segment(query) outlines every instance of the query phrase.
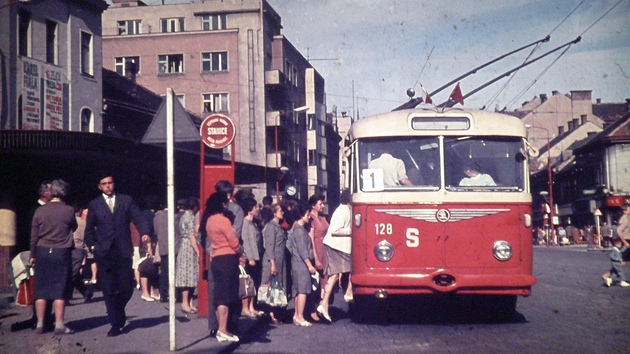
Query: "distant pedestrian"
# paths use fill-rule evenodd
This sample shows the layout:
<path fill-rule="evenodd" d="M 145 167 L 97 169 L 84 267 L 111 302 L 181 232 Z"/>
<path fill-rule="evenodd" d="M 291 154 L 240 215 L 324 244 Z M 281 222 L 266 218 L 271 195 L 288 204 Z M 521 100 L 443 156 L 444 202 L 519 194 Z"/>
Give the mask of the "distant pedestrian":
<path fill-rule="evenodd" d="M 594 235 L 593 228 L 591 224 L 589 224 L 584 227 L 583 232 L 584 237 L 588 244 L 588 248 L 593 248 L 595 247 L 594 240 Z"/>
<path fill-rule="evenodd" d="M 561 226 L 559 226 L 557 230 L 558 242 L 559 245 L 568 245 L 569 243 L 567 236 L 566 237 L 567 233 L 566 230 Z"/>
<path fill-rule="evenodd" d="M 572 230 L 572 238 L 575 245 L 577 245 L 581 244 L 581 230 L 577 227 L 573 227 Z"/>
<path fill-rule="evenodd" d="M 611 227 L 609 226 L 607 222 L 603 222 L 601 229 L 601 234 L 603 243 L 603 247 L 607 248 L 610 247 L 612 239 L 613 231 Z"/>

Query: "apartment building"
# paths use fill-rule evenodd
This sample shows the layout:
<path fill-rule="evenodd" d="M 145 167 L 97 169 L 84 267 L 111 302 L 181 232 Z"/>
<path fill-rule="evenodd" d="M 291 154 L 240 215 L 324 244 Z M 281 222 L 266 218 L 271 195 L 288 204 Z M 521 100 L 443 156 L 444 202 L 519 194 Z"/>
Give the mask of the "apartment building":
<path fill-rule="evenodd" d="M 309 122 L 326 121 L 324 80 L 310 64 L 281 33 L 281 18 L 265 0 L 229 0 L 148 6 L 141 1 L 113 0 L 113 6 L 103 14 L 103 66 L 135 80 L 152 91 L 163 94 L 169 87 L 173 89 L 186 109 L 202 117 L 215 113 L 225 114 L 232 119 L 236 128 L 235 145 L 224 149 L 223 154 L 227 161 L 233 157 L 236 162 L 236 183 L 254 188 L 257 196 L 278 194 L 282 196 L 295 189 L 294 197 L 304 199 L 313 191 L 326 188 L 325 175 L 325 148 L 307 141 Z M 318 168 L 309 168 L 308 155 L 315 149 L 319 157 Z M 305 106 L 309 108 L 294 111 Z"/>
<path fill-rule="evenodd" d="M 30 238 L 30 223 L 29 212 L 38 198 L 37 189 L 42 180 L 62 178 L 76 187 L 90 170 L 87 166 L 91 156 L 80 155 L 95 144 L 97 134 L 88 133 L 101 131 L 102 90 L 101 45 L 101 15 L 108 5 L 103 0 L 62 0 L 30 1 L 0 0 L 0 91 L 0 170 L 3 174 L 3 185 L 0 189 L 0 292 L 4 292 L 10 283 L 8 267 L 13 256 L 28 249 Z"/>
<path fill-rule="evenodd" d="M 0 4 L 0 28 L 5 35 L 0 36 L 0 49 L 2 53 L 1 89 L 0 129 L 43 130 L 97 132 L 101 130 L 100 117 L 102 90 L 101 65 L 101 28 L 100 15 L 108 7 L 104 0 L 57 0 L 28 2 L 3 0 Z"/>

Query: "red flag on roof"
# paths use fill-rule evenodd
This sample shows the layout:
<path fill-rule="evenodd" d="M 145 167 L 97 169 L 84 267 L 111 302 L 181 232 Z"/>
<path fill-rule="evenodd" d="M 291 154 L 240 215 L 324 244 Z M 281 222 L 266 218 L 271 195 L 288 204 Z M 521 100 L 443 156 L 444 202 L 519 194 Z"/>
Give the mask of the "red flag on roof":
<path fill-rule="evenodd" d="M 433 102 L 432 98 L 431 97 L 424 87 L 422 85 L 423 102 L 426 104 L 432 104 Z"/>
<path fill-rule="evenodd" d="M 460 84 L 459 82 L 458 82 L 453 90 L 450 95 L 449 98 L 461 104 L 462 105 L 464 105 L 464 99 L 461 91 Z"/>

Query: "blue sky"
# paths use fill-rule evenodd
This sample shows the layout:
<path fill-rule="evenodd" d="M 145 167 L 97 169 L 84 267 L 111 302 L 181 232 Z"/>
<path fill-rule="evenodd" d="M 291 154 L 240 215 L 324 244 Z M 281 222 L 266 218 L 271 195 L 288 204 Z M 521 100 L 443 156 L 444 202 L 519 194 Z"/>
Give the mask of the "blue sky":
<path fill-rule="evenodd" d="M 620 0 L 468 0 L 421 1 L 417 0 L 268 0 L 282 18 L 283 34 L 312 64 L 326 80 L 327 104 L 329 112 L 334 105 L 356 117 L 357 113 L 362 117 L 390 110 L 406 101 L 406 90 L 413 87 L 420 93 L 420 82 L 431 92 L 469 70 L 505 53 L 550 35 L 552 39 L 538 48 L 531 58 L 541 55 L 582 35 L 582 41 L 574 45 L 558 60 L 559 51 L 519 71 L 510 82 L 505 78 L 465 99 L 465 107 L 473 108 L 505 106 L 511 111 L 540 93 L 550 94 L 553 89 L 565 94 L 573 90 L 592 90 L 593 100 L 600 97 L 603 102 L 622 102 L 630 96 L 630 0 L 623 0 L 597 24 L 598 19 Z M 528 49 L 489 67 L 461 81 L 463 95 L 486 82 L 524 62 L 532 51 Z M 447 99 L 452 86 L 434 96 L 434 101 L 440 103 Z M 162 0 L 147 0 L 146 4 L 160 4 Z M 167 4 L 190 1 L 166 0 Z"/>

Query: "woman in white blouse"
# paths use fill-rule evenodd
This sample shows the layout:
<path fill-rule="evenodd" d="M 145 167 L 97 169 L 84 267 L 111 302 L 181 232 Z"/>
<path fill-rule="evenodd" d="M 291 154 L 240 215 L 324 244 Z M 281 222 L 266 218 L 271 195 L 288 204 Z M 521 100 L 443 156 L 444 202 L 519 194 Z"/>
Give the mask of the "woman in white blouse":
<path fill-rule="evenodd" d="M 326 265 L 324 272 L 328 279 L 324 289 L 324 293 L 317 310 L 324 318 L 330 322 L 331 318 L 328 311 L 331 293 L 340 276 L 345 273 L 350 273 L 351 269 L 351 195 L 348 189 L 342 191 L 340 198 L 340 205 L 333 213 L 327 233 L 323 241 L 325 249 Z M 348 302 L 353 300 L 351 280 L 349 276 L 348 286 L 344 295 L 344 300 Z"/>

